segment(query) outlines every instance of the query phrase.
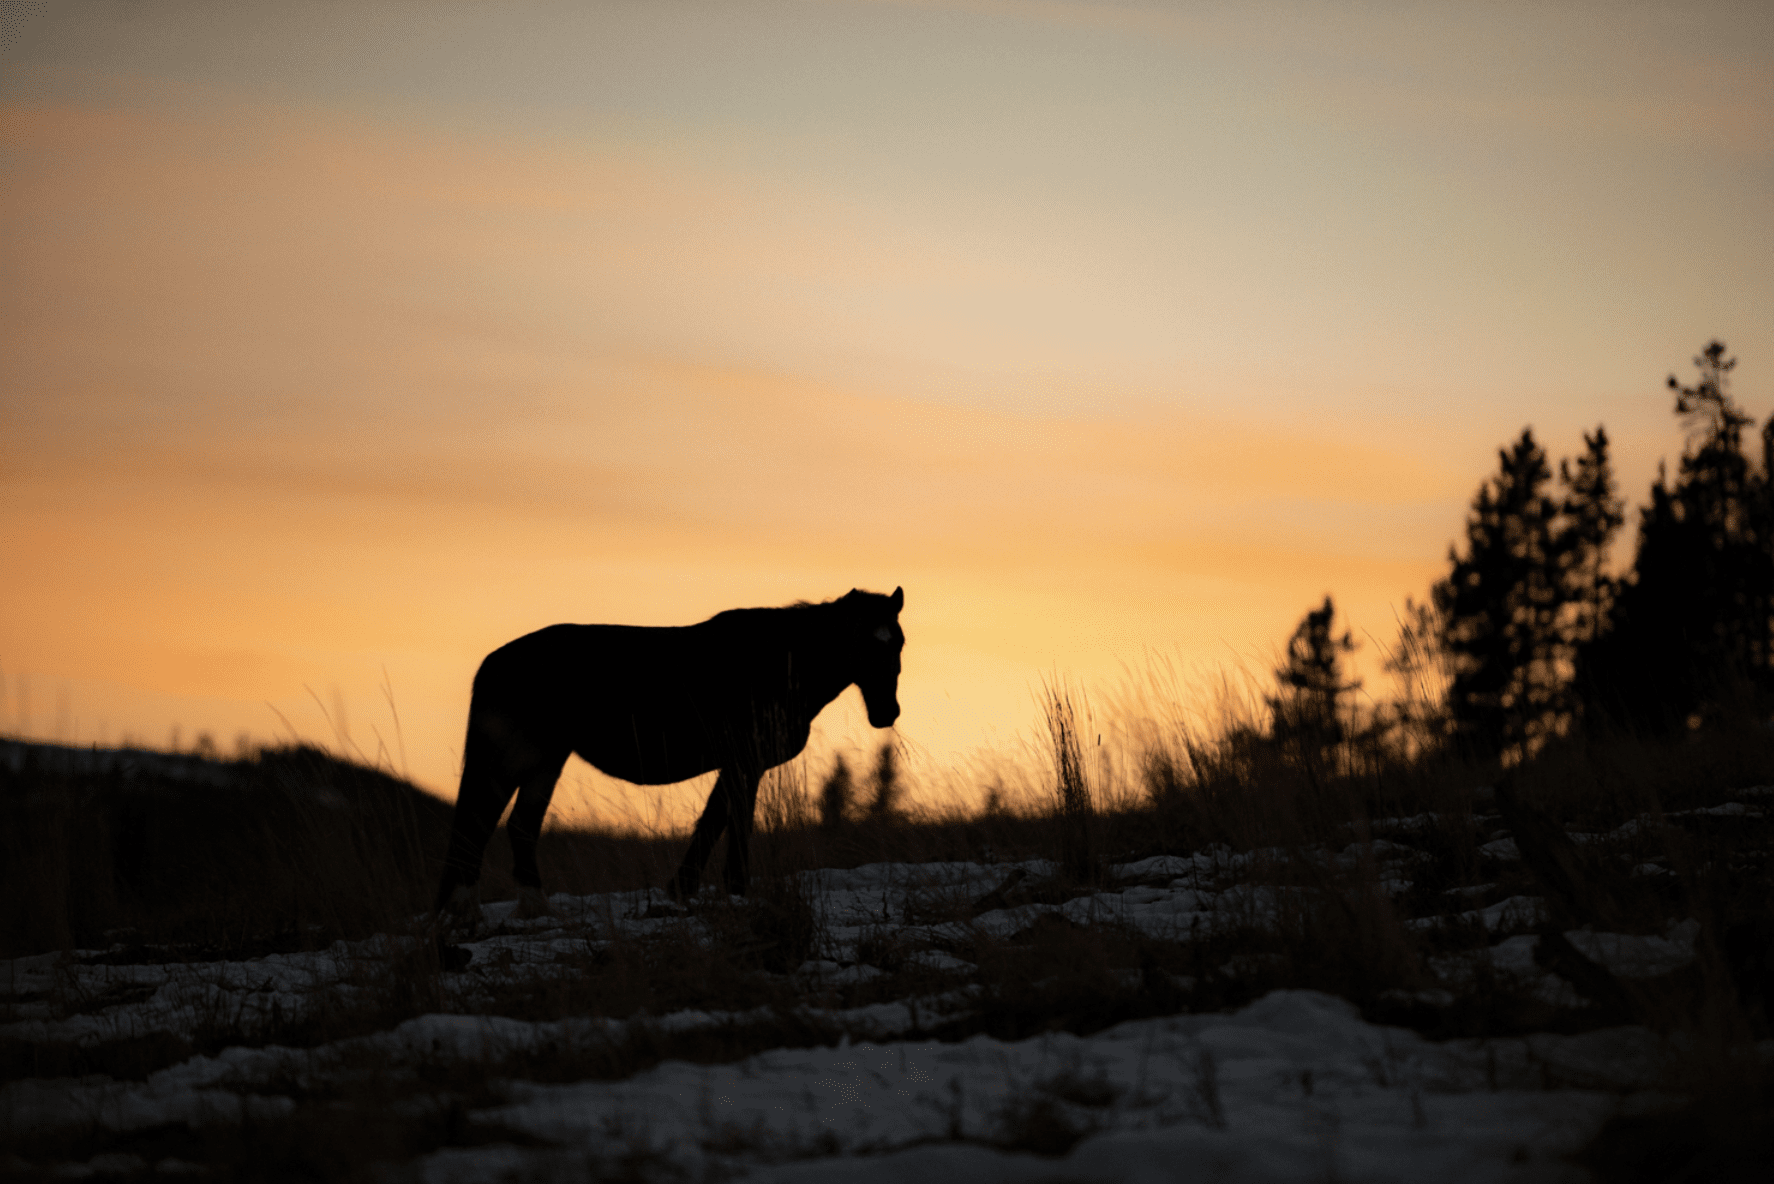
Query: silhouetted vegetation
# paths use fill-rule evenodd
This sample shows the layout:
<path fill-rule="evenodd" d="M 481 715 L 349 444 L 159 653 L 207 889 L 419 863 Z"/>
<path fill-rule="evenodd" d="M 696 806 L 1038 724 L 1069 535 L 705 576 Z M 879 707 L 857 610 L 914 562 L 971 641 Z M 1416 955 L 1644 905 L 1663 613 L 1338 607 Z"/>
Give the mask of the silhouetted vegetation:
<path fill-rule="evenodd" d="M 1357 649 L 1347 629 L 1339 639 L 1332 628 L 1335 611 L 1331 596 L 1327 596 L 1321 609 L 1309 611 L 1288 642 L 1285 663 L 1275 671 L 1281 694 L 1268 700 L 1274 737 L 1308 768 L 1322 767 L 1327 754 L 1346 739 L 1342 696 L 1360 687 L 1360 681 L 1344 682 L 1341 658 Z"/>
<path fill-rule="evenodd" d="M 1561 588 L 1567 608 L 1562 641 L 1568 648 L 1592 645 L 1608 627 L 1618 583 L 1605 570 L 1609 547 L 1616 532 L 1624 523 L 1624 500 L 1618 495 L 1609 457 L 1606 429 L 1599 426 L 1593 434 L 1584 434 L 1586 450 L 1573 469 L 1568 459 L 1560 462 L 1560 482 L 1564 489 L 1557 552 L 1562 569 Z"/>
<path fill-rule="evenodd" d="M 1054 806 L 1060 845 L 1059 862 L 1064 874 L 1077 884 L 1092 884 L 1100 879 L 1096 838 L 1095 807 L 1086 769 L 1085 744 L 1072 691 L 1063 686 L 1048 686 L 1043 706 L 1052 753 L 1055 794 Z"/>
<path fill-rule="evenodd" d="M 1448 707 L 1456 736 L 1470 748 L 1524 744 L 1531 727 L 1548 713 L 1554 688 L 1550 678 L 1557 612 L 1554 543 L 1556 505 L 1545 491 L 1551 476 L 1544 453 L 1526 428 L 1514 446 L 1500 453 L 1500 473 L 1478 491 L 1467 525 L 1465 553 L 1450 549 L 1451 573 L 1431 593 L 1442 620 L 1442 640 L 1453 671 Z"/>
<path fill-rule="evenodd" d="M 821 825 L 828 830 L 839 830 L 847 820 L 852 791 L 851 775 L 847 764 L 840 754 L 822 787 L 820 799 Z"/>
<path fill-rule="evenodd" d="M 900 787 L 897 754 L 892 741 L 885 741 L 879 747 L 872 779 L 873 787 L 866 813 L 867 819 L 872 822 L 885 822 L 891 820 L 897 810 Z"/>
<path fill-rule="evenodd" d="M 1673 481 L 1662 468 L 1640 513 L 1636 555 L 1623 576 L 1609 574 L 1608 547 L 1625 518 L 1602 426 L 1584 436 L 1585 453 L 1558 465 L 1558 496 L 1545 452 L 1526 427 L 1475 495 L 1463 538 L 1426 606 L 1408 601 L 1386 667 L 1404 684 L 1400 700 L 1358 713 L 1340 708 L 1337 659 L 1353 646 L 1331 634 L 1332 601 L 1307 614 L 1289 642 L 1265 732 L 1235 721 L 1210 740 L 1157 751 L 1147 765 L 1154 799 L 1195 835 L 1254 844 L 1256 832 L 1302 845 L 1324 836 L 1330 818 L 1372 817 L 1442 802 L 1431 818 L 1472 818 L 1493 801 L 1531 892 L 1545 910 L 1534 961 L 1570 984 L 1591 1009 L 1592 1021 L 1682 1027 L 1699 1049 L 1687 1102 L 1644 1123 L 1610 1123 L 1584 1156 L 1607 1179 L 1736 1178 L 1767 1155 L 1766 1131 L 1774 1080 L 1744 1056 L 1750 1041 L 1769 1033 L 1769 983 L 1774 961 L 1765 818 L 1753 812 L 1704 828 L 1710 809 L 1677 805 L 1700 786 L 1762 781 L 1774 751 L 1774 417 L 1762 428 L 1759 460 L 1743 448 L 1751 422 L 1727 387 L 1736 363 L 1715 340 L 1696 359 L 1698 382 L 1668 381 L 1687 440 Z M 1677 912 L 1699 919 L 1710 946 L 1695 971 L 1657 983 L 1619 979 L 1577 951 L 1566 930 L 1644 931 L 1645 918 Z M 1485 850 L 1459 829 L 1430 840 L 1431 824 L 1413 842 L 1437 854 L 1413 879 L 1440 892 L 1486 863 Z M 1629 868 L 1604 848 L 1576 842 L 1678 816 L 1660 858 L 1682 867 L 1672 882 L 1657 862 Z M 1532 1023 L 1520 1003 L 1471 997 L 1458 1007 L 1463 1023 Z M 1363 961 L 1392 953 L 1381 981 L 1409 985 L 1422 964 L 1384 942 Z M 1228 805 L 1260 787 L 1266 804 L 1234 826 Z M 1458 805 L 1445 796 L 1456 784 L 1483 780 L 1497 787 Z M 1373 996 L 1376 987 L 1343 982 L 1329 988 L 1352 998 Z M 1443 778 L 1439 796 L 1423 779 Z"/>
<path fill-rule="evenodd" d="M 1762 430 L 1762 462 L 1756 466 L 1743 451 L 1743 431 L 1752 422 L 1729 395 L 1728 378 L 1736 363 L 1715 340 L 1695 360 L 1701 377 L 1691 388 L 1668 378 L 1688 439 L 1674 482 L 1662 470 L 1641 513 L 1636 561 L 1620 592 L 1606 632 L 1583 652 L 1579 670 L 1584 691 L 1599 710 L 1618 723 L 1638 729 L 1683 728 L 1770 691 L 1774 611 L 1774 515 L 1771 510 L 1770 462 L 1774 457 L 1774 418 Z"/>
<path fill-rule="evenodd" d="M 1693 387 L 1668 379 L 1689 438 L 1674 482 L 1661 472 L 1641 513 L 1635 561 L 1622 578 L 1607 572 L 1608 545 L 1625 518 L 1611 467 L 1605 428 L 1584 436 L 1585 453 L 1558 466 L 1562 497 L 1553 498 L 1549 462 L 1530 429 L 1500 455 L 1499 471 L 1476 493 L 1462 547 L 1450 548 L 1451 571 L 1432 591 L 1433 612 L 1410 605 L 1392 668 L 1409 676 L 1440 661 L 1449 677 L 1444 703 L 1447 740 L 1469 753 L 1519 758 L 1559 737 L 1624 729 L 1640 732 L 1680 730 L 1723 712 L 1750 710 L 1774 685 L 1774 482 L 1774 419 L 1764 429 L 1760 464 L 1745 455 L 1742 435 L 1751 422 L 1729 395 L 1727 379 L 1736 364 L 1715 340 L 1695 360 L 1701 375 Z M 1422 654 L 1426 639 L 1440 652 Z"/>

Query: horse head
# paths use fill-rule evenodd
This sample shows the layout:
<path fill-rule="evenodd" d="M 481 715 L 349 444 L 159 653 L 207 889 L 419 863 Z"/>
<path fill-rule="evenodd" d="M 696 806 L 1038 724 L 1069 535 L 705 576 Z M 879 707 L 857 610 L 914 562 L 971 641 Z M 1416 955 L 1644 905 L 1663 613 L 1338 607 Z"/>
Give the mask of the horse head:
<path fill-rule="evenodd" d="M 897 588 L 891 597 L 854 590 L 844 599 L 852 601 L 855 614 L 852 642 L 855 658 L 854 681 L 863 694 L 871 727 L 882 728 L 892 726 L 901 712 L 897 698 L 897 686 L 905 637 L 897 619 L 904 602 L 903 589 Z"/>

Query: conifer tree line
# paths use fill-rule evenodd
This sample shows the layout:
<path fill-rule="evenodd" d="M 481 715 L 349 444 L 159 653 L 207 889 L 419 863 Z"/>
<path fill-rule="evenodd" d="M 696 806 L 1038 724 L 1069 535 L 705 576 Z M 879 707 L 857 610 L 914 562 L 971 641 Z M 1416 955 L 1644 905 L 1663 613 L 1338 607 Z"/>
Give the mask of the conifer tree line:
<path fill-rule="evenodd" d="M 1756 457 L 1746 452 L 1745 431 L 1754 424 L 1731 397 L 1728 379 L 1737 364 L 1715 340 L 1694 360 L 1700 374 L 1692 386 L 1667 379 L 1687 441 L 1673 479 L 1662 464 L 1639 516 L 1634 559 L 1621 576 L 1609 574 L 1609 548 L 1627 518 L 1611 465 L 1606 428 L 1583 434 L 1584 452 L 1553 467 L 1530 427 L 1499 453 L 1499 468 L 1475 494 L 1461 541 L 1450 547 L 1448 575 L 1433 586 L 1426 605 L 1407 600 L 1401 632 L 1387 667 L 1410 681 L 1433 671 L 1434 697 L 1424 720 L 1439 741 L 1468 756 L 1526 755 L 1553 737 L 1618 729 L 1652 734 L 1689 728 L 1774 695 L 1774 416 L 1762 428 Z M 1344 680 L 1340 660 L 1356 648 L 1348 632 L 1336 636 L 1330 597 L 1307 615 L 1289 642 L 1270 707 L 1272 739 L 1295 755 L 1311 761 L 1345 738 L 1351 718 L 1340 699 L 1359 684 Z M 1368 724 L 1403 723 L 1422 698 L 1408 695 L 1389 720 Z"/>

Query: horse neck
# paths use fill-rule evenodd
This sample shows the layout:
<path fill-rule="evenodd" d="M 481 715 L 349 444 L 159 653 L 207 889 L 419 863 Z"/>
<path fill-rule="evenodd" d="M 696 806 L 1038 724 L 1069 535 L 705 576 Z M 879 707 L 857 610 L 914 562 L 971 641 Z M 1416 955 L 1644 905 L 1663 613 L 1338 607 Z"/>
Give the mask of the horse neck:
<path fill-rule="evenodd" d="M 788 653 L 792 655 L 791 696 L 805 712 L 809 720 L 846 689 L 854 679 L 845 676 L 833 654 L 834 642 L 839 622 L 828 614 L 821 614 L 817 622 L 795 632 L 788 640 Z"/>

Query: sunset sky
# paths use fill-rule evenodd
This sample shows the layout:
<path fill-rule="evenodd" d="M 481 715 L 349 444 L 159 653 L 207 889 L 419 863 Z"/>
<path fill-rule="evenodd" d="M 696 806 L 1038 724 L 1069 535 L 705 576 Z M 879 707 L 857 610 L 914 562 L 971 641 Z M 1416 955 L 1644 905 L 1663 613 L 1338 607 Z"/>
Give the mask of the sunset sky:
<path fill-rule="evenodd" d="M 1035 732 L 1042 676 L 1106 687 L 1156 655 L 1204 684 L 1227 668 L 1263 673 L 1300 617 L 1329 593 L 1356 632 L 1390 643 L 1405 596 L 1424 597 L 1498 448 L 1529 424 L 1556 460 L 1605 422 L 1631 504 L 1683 443 L 1663 380 L 1717 336 L 1741 359 L 1734 392 L 1760 423 L 1774 395 L 1774 5 L 1744 4 L 1102 4 L 1078 2 L 278 3 L 64 3 L 0 5 L 0 731 L 79 743 L 291 737 L 354 745 L 452 796 L 473 668 L 490 648 L 553 621 L 685 624 L 729 607 L 906 588 L 902 740 L 933 767 L 954 766 Z M 831 711 L 823 752 L 867 737 L 855 691 Z M 578 768 L 567 800 L 616 792 Z M 650 795 L 676 820 L 696 793 Z"/>

